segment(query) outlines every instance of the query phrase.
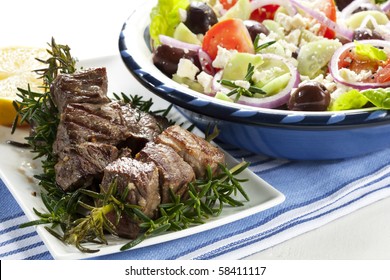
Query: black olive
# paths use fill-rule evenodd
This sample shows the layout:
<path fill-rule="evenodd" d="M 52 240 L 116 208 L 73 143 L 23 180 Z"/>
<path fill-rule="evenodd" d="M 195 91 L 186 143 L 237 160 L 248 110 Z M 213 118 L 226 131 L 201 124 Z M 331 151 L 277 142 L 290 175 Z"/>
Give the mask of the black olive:
<path fill-rule="evenodd" d="M 355 13 L 356 13 L 364 11 L 379 10 L 377 6 L 371 3 L 361 3 L 357 9 L 352 12 Z"/>
<path fill-rule="evenodd" d="M 323 84 L 313 81 L 311 81 L 306 83 L 299 87 L 292 93 L 288 103 L 288 109 L 296 111 L 326 111 L 330 103 L 330 94 Z"/>
<path fill-rule="evenodd" d="M 212 26 L 218 22 L 217 16 L 213 10 L 210 6 L 203 2 L 191 2 L 191 3 L 186 10 L 187 16 L 186 14 L 186 19 L 184 23 L 193 33 L 198 34 L 205 34 L 210 28 Z"/>
<path fill-rule="evenodd" d="M 161 45 L 156 48 L 153 54 L 153 62 L 156 67 L 165 74 L 170 77 L 177 72 L 178 65 L 181 58 L 190 59 L 200 70 L 201 68 L 197 52 L 191 50 L 185 51 L 183 49 L 167 46 L 169 45 Z"/>
<path fill-rule="evenodd" d="M 337 7 L 340 11 L 342 10 L 351 3 L 354 1 L 352 0 L 335 0 L 336 5 Z"/>
<path fill-rule="evenodd" d="M 353 13 L 356 13 L 361 11 L 374 10 L 378 9 L 374 4 L 370 3 L 361 3 L 359 6 Z M 340 11 L 341 11 L 347 6 L 353 2 L 353 0 L 335 0 L 336 5 L 339 10 Z"/>
<path fill-rule="evenodd" d="M 381 35 L 381 34 L 374 30 L 371 30 L 367 28 L 361 28 L 354 30 L 353 37 L 353 41 L 356 40 L 362 40 L 373 39 L 384 40 L 384 39 Z"/>
<path fill-rule="evenodd" d="M 244 23 L 250 35 L 253 42 L 254 42 L 256 37 L 258 34 L 262 34 L 269 35 L 270 31 L 268 30 L 266 26 L 259 22 L 254 20 L 245 20 Z"/>

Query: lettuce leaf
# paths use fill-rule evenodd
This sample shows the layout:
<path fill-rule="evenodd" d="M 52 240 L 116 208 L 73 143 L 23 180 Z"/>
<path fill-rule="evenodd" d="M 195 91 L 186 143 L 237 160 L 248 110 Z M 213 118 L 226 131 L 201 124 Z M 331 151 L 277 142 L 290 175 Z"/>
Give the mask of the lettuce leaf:
<path fill-rule="evenodd" d="M 360 92 L 356 90 L 351 90 L 342 94 L 337 98 L 333 101 L 329 109 L 329 110 L 334 111 L 346 110 L 355 109 L 359 109 L 366 105 L 368 101 L 368 99 Z"/>
<path fill-rule="evenodd" d="M 355 109 L 359 109 L 364 107 L 369 101 L 376 107 L 382 109 L 390 109 L 390 88 L 377 88 L 375 89 L 371 89 L 360 91 L 356 90 L 352 90 L 341 94 L 338 98 L 334 100 L 328 110 L 334 111 Z"/>
<path fill-rule="evenodd" d="M 361 94 L 365 96 L 368 100 L 376 106 L 376 107 L 384 109 L 390 109 L 390 88 L 377 88 L 375 89 L 371 89 L 362 91 Z"/>
<path fill-rule="evenodd" d="M 150 14 L 151 22 L 149 28 L 150 35 L 153 43 L 154 47 L 156 47 L 161 44 L 158 36 L 161 34 L 173 37 L 174 30 L 176 26 L 180 23 L 180 18 L 179 9 L 186 9 L 189 4 L 189 0 L 159 0 L 156 6 L 152 10 Z"/>
<path fill-rule="evenodd" d="M 387 60 L 387 56 L 386 52 L 369 44 L 362 44 L 356 41 L 355 42 L 355 54 L 360 57 L 363 57 L 372 61 L 383 61 Z"/>

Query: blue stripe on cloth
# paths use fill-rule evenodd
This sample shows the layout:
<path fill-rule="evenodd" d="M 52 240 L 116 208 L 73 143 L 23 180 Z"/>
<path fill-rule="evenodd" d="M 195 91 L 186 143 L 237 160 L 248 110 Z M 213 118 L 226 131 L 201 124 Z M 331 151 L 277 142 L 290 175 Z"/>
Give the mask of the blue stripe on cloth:
<path fill-rule="evenodd" d="M 12 255 L 18 253 L 26 251 L 31 250 L 39 246 L 45 245 L 44 244 L 41 240 L 40 242 L 32 244 L 10 251 L 6 253 L 0 254 L 0 258 L 1 258 Z"/>
<path fill-rule="evenodd" d="M 21 210 L 20 212 L 13 214 L 15 213 L 8 213 L 9 216 L 4 217 L 1 219 L 0 220 L 0 224 L 8 220 L 14 219 L 15 218 L 24 216 L 24 214 Z M 1 184 L 1 179 L 0 182 Z M 4 212 L 3 214 L 5 214 Z M 1 230 L 0 232 L 1 234 Z"/>
<path fill-rule="evenodd" d="M 52 260 L 53 258 L 49 252 L 48 251 L 46 252 L 34 255 L 30 257 L 26 258 L 23 259 L 26 260 Z"/>
<path fill-rule="evenodd" d="M 34 231 L 35 232 L 30 232 L 26 234 L 19 236 L 15 238 L 12 238 L 4 242 L 2 242 L 0 243 L 0 247 L 17 242 L 33 236 L 37 236 L 38 234 Z"/>

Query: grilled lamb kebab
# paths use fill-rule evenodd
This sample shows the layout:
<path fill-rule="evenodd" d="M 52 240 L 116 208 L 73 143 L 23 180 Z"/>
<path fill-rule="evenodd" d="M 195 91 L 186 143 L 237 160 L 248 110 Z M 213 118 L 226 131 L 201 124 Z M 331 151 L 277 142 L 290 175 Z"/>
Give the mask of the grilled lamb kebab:
<path fill-rule="evenodd" d="M 197 178 L 202 178 L 205 174 L 207 166 L 210 166 L 213 174 L 218 172 L 218 163 L 225 164 L 225 155 L 221 150 L 214 146 L 204 139 L 177 125 L 173 125 L 164 130 L 161 134 L 157 136 L 155 142 L 163 144 L 172 147 L 193 169 Z"/>
<path fill-rule="evenodd" d="M 158 205 L 171 201 L 171 192 L 184 198 L 188 193 L 188 184 L 198 178 L 204 178 L 208 165 L 215 174 L 219 169 L 219 164 L 224 164 L 225 160 L 223 152 L 202 138 L 177 125 L 169 126 L 166 119 L 157 117 L 133 108 L 129 105 L 107 99 L 107 76 L 104 68 L 97 68 L 70 75 L 59 75 L 52 85 L 51 90 L 55 102 L 61 112 L 61 116 L 53 149 L 58 158 L 58 162 L 55 166 L 56 183 L 65 191 L 99 185 L 102 192 L 107 192 L 111 184 L 116 180 L 118 196 L 124 197 L 126 203 L 140 206 L 142 213 L 151 218 L 158 218 Z M 120 236 L 133 239 L 140 233 L 139 221 L 132 216 L 122 212 L 119 218 L 114 211 L 106 216 L 116 227 L 115 231 Z"/>

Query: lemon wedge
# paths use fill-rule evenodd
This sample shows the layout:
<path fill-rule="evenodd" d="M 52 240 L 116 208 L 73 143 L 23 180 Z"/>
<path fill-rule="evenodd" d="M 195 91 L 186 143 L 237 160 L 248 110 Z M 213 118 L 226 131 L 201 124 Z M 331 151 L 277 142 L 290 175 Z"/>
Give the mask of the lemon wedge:
<path fill-rule="evenodd" d="M 40 48 L 16 46 L 4 47 L 0 48 L 0 125 L 8 126 L 12 125 L 16 115 L 16 112 L 12 104 L 13 100 L 17 99 L 18 88 L 27 89 L 29 84 L 32 91 L 41 92 L 43 91 L 42 86 L 42 81 L 39 77 L 33 70 L 44 68 L 45 64 L 40 62 L 35 58 L 46 60 L 49 56 L 45 48 Z"/>

